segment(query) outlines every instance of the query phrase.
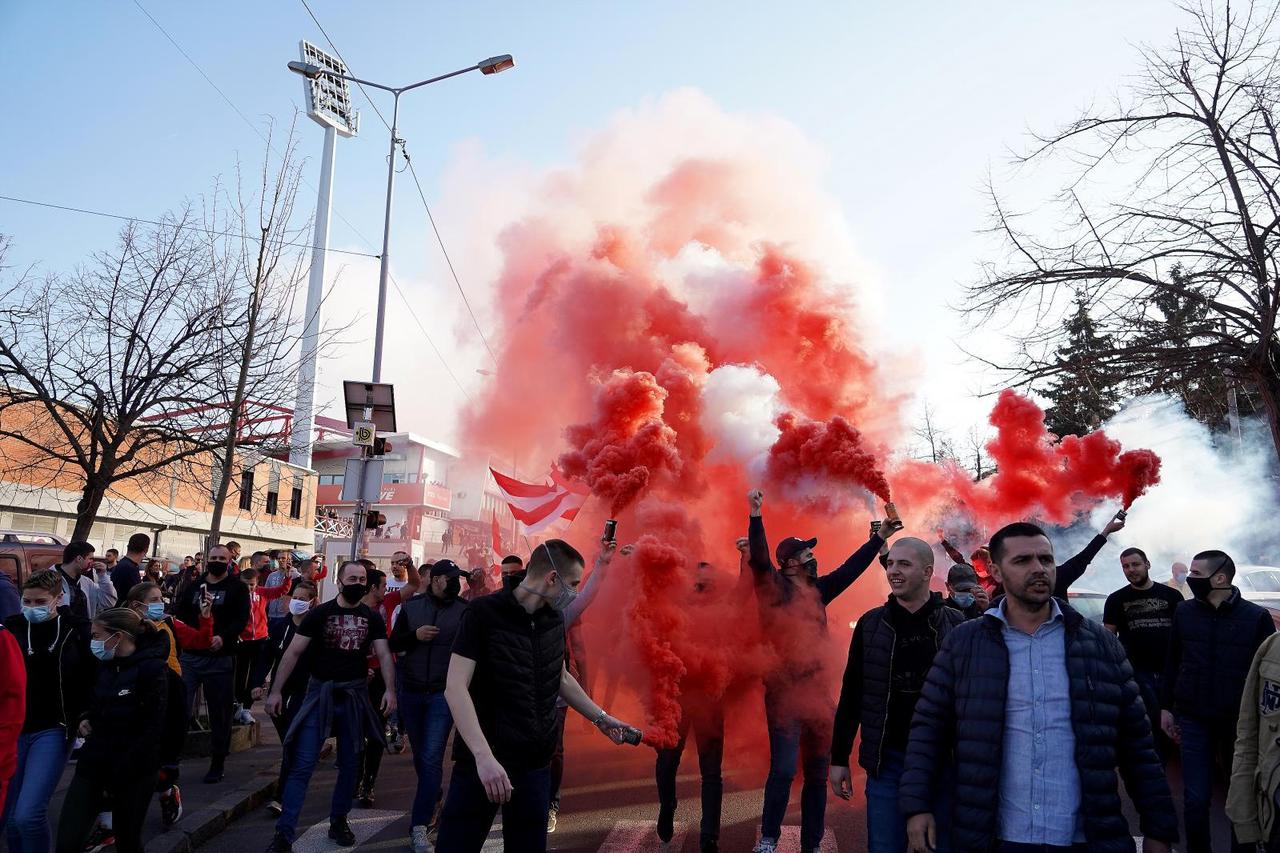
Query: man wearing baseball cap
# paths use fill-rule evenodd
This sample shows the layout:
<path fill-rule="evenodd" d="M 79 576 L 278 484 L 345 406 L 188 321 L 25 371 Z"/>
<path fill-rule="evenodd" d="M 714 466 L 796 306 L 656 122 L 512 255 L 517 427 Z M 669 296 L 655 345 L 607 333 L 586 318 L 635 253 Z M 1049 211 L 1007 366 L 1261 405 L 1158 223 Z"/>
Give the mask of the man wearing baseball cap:
<path fill-rule="evenodd" d="M 776 548 L 777 569 L 770 559 L 762 518 L 763 493 L 756 489 L 749 494 L 749 558 L 764 635 L 781 640 L 774 645 L 780 662 L 776 670 L 764 678 L 766 715 L 770 744 L 770 769 L 765 786 L 760 839 L 755 853 L 775 853 L 798 762 L 803 766 L 801 850 L 818 850 L 824 833 L 833 703 L 826 690 L 821 656 L 812 651 L 826 639 L 826 606 L 858 579 L 875 560 L 885 542 L 904 525 L 897 517 L 886 518 L 868 540 L 835 571 L 821 577 L 812 550 L 818 539 L 784 538 Z"/>
<path fill-rule="evenodd" d="M 961 612 L 966 620 L 979 618 L 990 605 L 989 596 L 980 582 L 974 567 L 964 563 L 957 563 L 952 565 L 948 572 L 946 583 L 948 595 L 944 600 L 944 604 Z"/>

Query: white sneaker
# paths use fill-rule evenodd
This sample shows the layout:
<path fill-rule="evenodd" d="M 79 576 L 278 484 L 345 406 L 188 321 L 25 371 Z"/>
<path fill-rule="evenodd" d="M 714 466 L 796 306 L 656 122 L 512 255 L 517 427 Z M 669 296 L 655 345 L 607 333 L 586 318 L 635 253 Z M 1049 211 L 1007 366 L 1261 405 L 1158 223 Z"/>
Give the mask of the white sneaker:
<path fill-rule="evenodd" d="M 411 848 L 414 853 L 432 853 L 433 846 L 430 840 L 428 827 L 423 825 L 412 826 L 411 833 Z"/>
<path fill-rule="evenodd" d="M 241 709 L 235 716 L 235 720 L 236 724 L 250 726 L 256 721 L 252 713 L 246 709 Z"/>
<path fill-rule="evenodd" d="M 762 838 L 753 849 L 753 853 L 777 853 L 777 841 L 773 839 Z"/>

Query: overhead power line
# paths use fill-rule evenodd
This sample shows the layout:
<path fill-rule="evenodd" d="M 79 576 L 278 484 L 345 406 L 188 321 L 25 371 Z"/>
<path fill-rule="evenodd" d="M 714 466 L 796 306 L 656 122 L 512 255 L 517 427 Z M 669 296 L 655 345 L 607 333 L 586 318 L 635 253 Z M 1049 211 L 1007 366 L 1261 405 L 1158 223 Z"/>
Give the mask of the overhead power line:
<path fill-rule="evenodd" d="M 134 4 L 200 75 L 222 98 L 240 118 L 277 156 L 281 156 L 269 138 L 246 116 L 201 67 L 141 4 L 138 0 L 134 0 Z M 389 277 L 424 336 L 439 359 L 446 372 L 467 400 L 471 400 L 470 395 L 454 373 L 420 321 L 394 276 L 389 274 Z M 341 212 L 331 208 L 332 212 L 363 242 L 372 249 L 375 245 L 353 225 Z M 304 176 L 302 181 L 313 191 L 318 191 Z M 368 256 L 380 258 L 380 253 Z"/>
<path fill-rule="evenodd" d="M 198 225 L 185 225 L 174 222 L 165 222 L 126 215 L 5 195 L 0 195 L 0 200 L 52 209 L 125 221 L 143 223 L 155 226 L 176 228 L 180 230 L 194 230 L 207 234 L 253 240 L 259 239 L 259 237 L 238 232 L 216 230 Z M 379 255 L 350 250 L 327 248 L 324 251 L 371 258 L 379 258 Z M 319 248 L 308 243 L 296 242 L 287 242 L 280 245 L 292 247 L 312 249 Z"/>
<path fill-rule="evenodd" d="M 401 149 L 441 251 L 464 305 L 485 348 L 493 362 L 497 364 L 497 357 L 478 321 L 446 247 L 407 150 L 402 140 Z M 349 76 L 356 76 L 352 68 L 316 16 L 306 0 L 299 0 L 325 39 L 330 48 L 347 69 Z M 357 82 L 357 86 L 366 100 L 390 133 L 393 129 L 363 85 Z"/>

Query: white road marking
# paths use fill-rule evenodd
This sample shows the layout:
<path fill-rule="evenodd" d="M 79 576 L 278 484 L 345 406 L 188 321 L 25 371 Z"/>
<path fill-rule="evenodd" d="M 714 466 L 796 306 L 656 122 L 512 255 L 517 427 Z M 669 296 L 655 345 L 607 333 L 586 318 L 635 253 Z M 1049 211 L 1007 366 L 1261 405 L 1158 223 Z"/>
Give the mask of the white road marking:
<path fill-rule="evenodd" d="M 781 835 L 777 847 L 778 853 L 802 853 L 800 842 L 800 827 L 792 825 L 782 827 Z M 821 853 L 838 853 L 838 848 L 833 832 L 827 831 L 822 840 L 820 846 Z"/>
<path fill-rule="evenodd" d="M 372 810 L 358 810 L 348 814 L 348 822 L 357 840 L 357 846 L 368 840 L 404 815 L 404 811 Z M 329 822 L 327 818 L 311 827 L 293 843 L 294 853 L 331 853 L 351 848 L 342 848 L 328 837 Z"/>
<path fill-rule="evenodd" d="M 674 824 L 674 833 L 670 844 L 663 844 L 657 837 L 655 823 L 651 821 L 621 820 L 616 823 L 597 853 L 641 853 L 641 851 L 678 851 L 682 849 L 687 828 L 685 824 L 678 822 Z"/>
<path fill-rule="evenodd" d="M 481 853 L 503 853 L 504 849 L 501 818 L 500 812 L 492 826 L 489 834 L 484 844 L 481 849 Z"/>

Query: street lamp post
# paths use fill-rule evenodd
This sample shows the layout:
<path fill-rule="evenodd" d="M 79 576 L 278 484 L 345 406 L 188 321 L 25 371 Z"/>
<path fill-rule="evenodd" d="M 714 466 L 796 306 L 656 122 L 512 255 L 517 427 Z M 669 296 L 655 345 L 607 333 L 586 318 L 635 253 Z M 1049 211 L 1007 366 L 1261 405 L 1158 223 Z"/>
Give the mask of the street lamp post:
<path fill-rule="evenodd" d="M 514 67 L 514 60 L 511 55 L 501 55 L 488 58 L 470 67 L 401 87 L 392 87 L 338 73 L 314 64 L 298 61 L 287 63 L 290 70 L 310 79 L 326 75 L 393 93 L 393 108 L 382 250 L 381 254 L 372 381 L 378 384 L 381 380 L 386 301 L 389 272 L 389 246 L 395 171 L 395 154 L 397 145 L 404 143 L 397 136 L 399 98 L 404 93 L 437 82 L 477 70 L 486 75 L 496 74 Z"/>

